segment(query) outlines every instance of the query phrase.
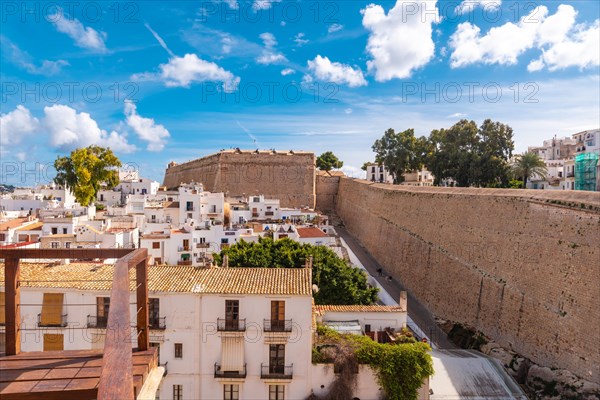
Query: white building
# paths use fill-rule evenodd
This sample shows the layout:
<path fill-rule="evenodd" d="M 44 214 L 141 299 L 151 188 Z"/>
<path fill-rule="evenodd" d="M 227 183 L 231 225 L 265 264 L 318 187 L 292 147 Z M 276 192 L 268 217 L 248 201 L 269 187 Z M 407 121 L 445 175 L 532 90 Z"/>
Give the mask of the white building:
<path fill-rule="evenodd" d="M 376 338 L 389 329 L 398 330 L 406 325 L 406 304 L 401 302 L 400 306 L 316 306 L 313 311 L 311 268 L 198 268 L 186 266 L 149 266 L 149 318 L 151 346 L 159 348 L 159 364 L 167 369 L 159 388 L 159 397 L 163 399 L 250 399 L 304 399 L 312 393 L 323 395 L 335 378 L 332 364 L 312 364 L 313 337 L 317 322 L 332 326 L 355 326 L 358 332 Z M 21 351 L 35 351 L 100 349 L 104 346 L 110 302 L 110 290 L 114 265 L 99 263 L 78 263 L 50 266 L 46 263 L 37 264 L 21 262 Z M 373 371 L 367 366 L 360 366 L 355 395 L 364 399 L 378 399 L 381 392 Z M 131 295 L 131 324 L 135 327 L 136 303 L 135 290 Z M 428 399 L 426 386 L 421 392 L 420 399 Z M 135 328 L 132 328 L 132 343 L 136 343 Z"/>
<path fill-rule="evenodd" d="M 383 164 L 369 163 L 366 166 L 367 180 L 373 182 L 386 183 L 393 184 L 393 177 L 384 166 Z"/>
<path fill-rule="evenodd" d="M 394 180 L 392 175 L 383 164 L 368 163 L 366 166 L 366 179 L 373 182 L 393 184 Z M 433 186 L 434 178 L 433 174 L 423 167 L 421 170 L 406 173 L 402 176 L 404 177 L 403 185 L 420 186 Z"/>

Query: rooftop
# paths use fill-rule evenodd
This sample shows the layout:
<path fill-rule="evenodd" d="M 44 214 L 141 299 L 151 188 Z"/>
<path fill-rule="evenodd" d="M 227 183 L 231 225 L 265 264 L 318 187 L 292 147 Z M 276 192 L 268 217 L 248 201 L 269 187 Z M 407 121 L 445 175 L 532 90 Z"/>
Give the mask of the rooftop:
<path fill-rule="evenodd" d="M 384 312 L 388 313 L 393 312 L 405 312 L 405 309 L 398 305 L 315 305 L 315 310 L 320 313 L 329 312 Z"/>
<path fill-rule="evenodd" d="M 8 221 L 2 222 L 0 224 L 0 231 L 5 231 L 9 229 L 12 229 L 20 227 L 24 223 L 28 222 L 28 218 L 17 218 Z"/>
<path fill-rule="evenodd" d="M 327 237 L 327 233 L 326 235 L 321 229 L 314 227 L 306 228 L 302 228 L 298 227 L 297 230 L 298 233 L 300 238 L 310 238 Z"/>
<path fill-rule="evenodd" d="M 148 283 L 150 292 L 165 292 L 211 294 L 227 293 L 232 294 L 287 295 L 311 295 L 310 269 L 304 268 L 200 268 L 189 266 L 161 266 L 149 266 Z M 111 290 L 114 265 L 100 265 L 96 263 L 73 263 L 65 265 L 56 265 L 44 263 L 31 263 L 21 262 L 21 275 L 20 280 L 22 288 L 47 288 L 104 291 Z M 135 270 L 130 270 L 130 290 L 135 290 Z M 0 262 L 0 284 L 4 286 L 4 264 Z"/>

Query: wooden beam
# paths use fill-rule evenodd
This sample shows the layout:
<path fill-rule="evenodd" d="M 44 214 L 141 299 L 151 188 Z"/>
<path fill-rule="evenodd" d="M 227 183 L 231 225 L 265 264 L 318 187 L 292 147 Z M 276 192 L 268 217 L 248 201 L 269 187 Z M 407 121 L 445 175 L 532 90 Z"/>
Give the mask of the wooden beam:
<path fill-rule="evenodd" d="M 149 326 L 148 303 L 148 267 L 149 257 L 146 257 L 146 259 L 136 265 L 136 284 L 137 314 L 137 331 L 138 351 L 144 351 L 149 349 Z"/>
<path fill-rule="evenodd" d="M 20 290 L 19 282 L 20 276 L 20 260 L 17 258 L 7 258 L 5 261 L 5 310 L 6 332 L 6 339 L 5 352 L 7 356 L 19 354 L 20 350 Z"/>
<path fill-rule="evenodd" d="M 129 293 L 129 267 L 128 260 L 121 259 L 115 264 L 112 288 L 110 298 L 110 306 L 107 325 L 103 359 L 97 400 L 108 400 L 117 399 L 130 400 L 134 399 L 132 364 L 132 353 L 130 323 Z"/>
<path fill-rule="evenodd" d="M 70 249 L 59 249 L 7 248 L 0 248 L 0 259 L 16 258 L 25 259 L 108 259 L 112 258 L 119 259 L 127 255 L 141 249 L 127 248 L 94 248 L 80 249 L 76 248 Z"/>

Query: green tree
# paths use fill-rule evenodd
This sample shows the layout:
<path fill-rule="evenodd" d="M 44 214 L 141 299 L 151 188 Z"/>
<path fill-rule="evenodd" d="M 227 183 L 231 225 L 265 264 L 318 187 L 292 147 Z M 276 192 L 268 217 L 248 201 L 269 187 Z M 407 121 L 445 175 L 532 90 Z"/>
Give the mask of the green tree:
<path fill-rule="evenodd" d="M 547 168 L 544 161 L 540 158 L 538 154 L 529 152 L 525 152 L 516 156 L 512 165 L 512 171 L 516 177 L 522 177 L 523 183 L 523 187 L 526 187 L 528 179 L 533 175 L 537 175 L 544 179 L 547 177 Z"/>
<path fill-rule="evenodd" d="M 312 255 L 313 261 L 312 279 L 319 289 L 314 296 L 316 304 L 337 304 L 341 305 L 356 304 L 373 304 L 377 299 L 378 289 L 372 287 L 368 284 L 366 274 L 361 269 L 353 267 L 327 247 L 299 243 L 286 238 L 275 241 L 270 238 L 260 238 L 258 243 L 248 242 L 242 240 L 214 255 L 216 263 L 222 266 L 223 256 L 227 254 L 229 267 L 251 267 L 264 268 L 271 267 L 294 268 L 303 268 L 307 259 Z"/>
<path fill-rule="evenodd" d="M 316 161 L 316 167 L 320 170 L 325 171 L 329 171 L 333 169 L 340 169 L 343 165 L 343 161 L 339 160 L 332 151 L 327 151 L 319 156 Z"/>
<path fill-rule="evenodd" d="M 421 169 L 425 160 L 424 155 L 427 151 L 427 140 L 424 138 L 415 138 L 414 129 L 409 129 L 397 133 L 391 128 L 384 133 L 382 138 L 376 140 L 372 147 L 376 155 L 376 162 L 385 166 L 394 179 L 394 183 L 398 184 L 403 182 L 405 173 Z"/>
<path fill-rule="evenodd" d="M 70 156 L 58 157 L 53 164 L 57 172 L 54 182 L 60 185 L 67 186 L 81 205 L 87 206 L 94 200 L 99 189 L 103 187 L 110 189 L 119 183 L 118 167 L 122 165 L 120 161 L 109 148 L 92 145 L 92 146 L 77 149 L 71 152 Z"/>
<path fill-rule="evenodd" d="M 366 162 L 362 165 L 361 170 L 366 171 L 367 171 L 367 166 L 368 168 L 369 164 L 373 164 L 370 162 Z"/>
<path fill-rule="evenodd" d="M 432 131 L 429 140 L 429 146 L 425 157 L 428 170 L 435 176 L 435 184 L 439 184 L 444 179 L 454 179 L 459 186 L 507 187 L 510 176 L 510 166 L 508 161 L 512 155 L 514 144 L 512 137 L 513 131 L 511 127 L 501 123 L 486 119 L 479 128 L 474 121 L 461 120 L 450 128 Z"/>

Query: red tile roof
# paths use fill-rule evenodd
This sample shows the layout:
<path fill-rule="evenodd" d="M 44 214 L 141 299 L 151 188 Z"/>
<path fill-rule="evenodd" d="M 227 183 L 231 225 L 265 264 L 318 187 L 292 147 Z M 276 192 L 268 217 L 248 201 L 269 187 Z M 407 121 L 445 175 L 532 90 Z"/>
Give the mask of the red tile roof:
<path fill-rule="evenodd" d="M 297 232 L 298 232 L 300 238 L 310 238 L 327 237 L 327 233 L 326 235 L 321 229 L 315 227 L 311 227 L 309 228 L 297 228 Z"/>

